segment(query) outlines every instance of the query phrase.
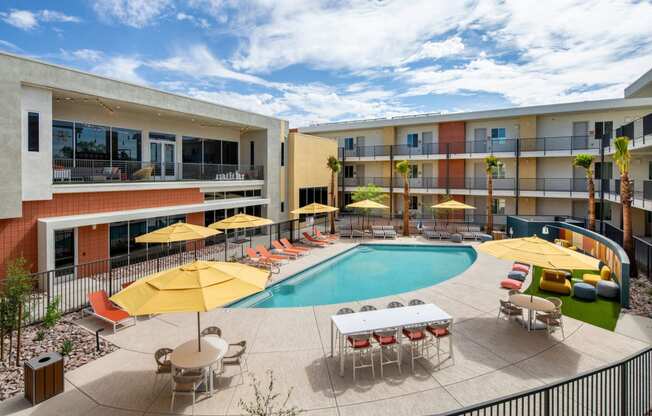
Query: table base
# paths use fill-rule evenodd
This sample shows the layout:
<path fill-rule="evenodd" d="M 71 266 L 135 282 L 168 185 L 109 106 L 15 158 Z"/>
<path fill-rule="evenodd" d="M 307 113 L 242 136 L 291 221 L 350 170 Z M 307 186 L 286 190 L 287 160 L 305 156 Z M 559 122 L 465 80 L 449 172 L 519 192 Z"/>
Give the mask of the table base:
<path fill-rule="evenodd" d="M 530 330 L 545 330 L 547 329 L 546 324 L 538 320 L 533 320 L 530 326 Z M 523 327 L 527 328 L 528 326 L 528 320 L 524 318 L 518 317 L 516 317 L 516 321 L 520 323 Z"/>

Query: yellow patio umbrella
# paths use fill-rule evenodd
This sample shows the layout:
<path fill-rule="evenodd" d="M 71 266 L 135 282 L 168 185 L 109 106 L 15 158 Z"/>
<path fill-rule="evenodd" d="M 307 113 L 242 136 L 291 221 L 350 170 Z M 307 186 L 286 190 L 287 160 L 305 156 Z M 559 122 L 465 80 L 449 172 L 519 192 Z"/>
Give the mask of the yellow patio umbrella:
<path fill-rule="evenodd" d="M 366 200 L 363 200 L 346 205 L 347 208 L 362 209 L 389 209 L 389 207 L 380 203 L 368 199 L 364 199 Z M 363 223 L 363 230 L 364 228 L 364 221 Z"/>
<path fill-rule="evenodd" d="M 201 226 L 180 222 L 137 237 L 135 238 L 136 243 L 167 243 L 202 239 L 222 233 L 220 231 Z"/>
<path fill-rule="evenodd" d="M 133 316 L 175 312 L 197 312 L 197 322 L 198 338 L 200 335 L 200 312 L 205 312 L 259 292 L 265 289 L 270 273 L 257 268 L 233 262 L 221 262 L 195 261 L 188 264 L 151 275 L 136 281 L 110 298 L 116 304 Z"/>
<path fill-rule="evenodd" d="M 213 229 L 221 229 L 225 230 L 258 227 L 273 224 L 272 220 L 242 213 L 237 214 L 217 222 L 210 224 L 209 227 Z M 228 254 L 228 235 L 225 239 L 225 261 Z"/>
<path fill-rule="evenodd" d="M 454 200 L 450 200 L 445 202 L 434 205 L 430 208 L 441 209 L 448 209 L 452 210 L 459 209 L 476 209 L 474 206 L 468 205 L 458 201 Z"/>
<path fill-rule="evenodd" d="M 321 213 L 328 213 L 338 211 L 338 208 L 318 203 L 312 203 L 310 204 L 291 211 L 292 214 L 299 215 L 304 214 L 302 215 L 307 215 L 314 216 Z M 313 219 L 313 234 L 315 231 L 315 225 Z"/>
<path fill-rule="evenodd" d="M 478 251 L 492 255 L 500 259 L 517 261 L 541 267 L 557 269 L 573 270 L 577 269 L 584 270 L 598 270 L 599 260 L 592 257 L 560 246 L 535 236 L 529 237 L 500 240 L 485 242 L 478 246 Z"/>

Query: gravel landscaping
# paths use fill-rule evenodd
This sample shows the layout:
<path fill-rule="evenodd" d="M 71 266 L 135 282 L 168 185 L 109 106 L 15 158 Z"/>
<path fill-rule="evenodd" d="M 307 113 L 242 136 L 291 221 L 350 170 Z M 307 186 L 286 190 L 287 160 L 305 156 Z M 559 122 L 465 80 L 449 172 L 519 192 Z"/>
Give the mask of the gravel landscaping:
<path fill-rule="evenodd" d="M 21 361 L 23 362 L 44 353 L 55 351 L 61 352 L 68 339 L 72 351 L 64 358 L 64 371 L 72 370 L 118 349 L 116 346 L 100 338 L 100 350 L 96 351 L 96 340 L 93 334 L 73 322 L 81 318 L 81 313 L 72 313 L 64 316 L 53 328 L 46 330 L 40 325 L 33 325 L 23 328 L 21 336 Z M 14 353 L 9 361 L 5 356 L 5 361 L 0 363 L 0 402 L 23 392 L 23 366 L 15 367 L 15 337 L 14 339 Z M 8 338 L 5 338 L 5 355 L 8 350 Z"/>
<path fill-rule="evenodd" d="M 630 279 L 630 309 L 623 309 L 624 312 L 636 315 L 652 318 L 652 283 L 644 277 L 640 277 L 635 279 Z"/>

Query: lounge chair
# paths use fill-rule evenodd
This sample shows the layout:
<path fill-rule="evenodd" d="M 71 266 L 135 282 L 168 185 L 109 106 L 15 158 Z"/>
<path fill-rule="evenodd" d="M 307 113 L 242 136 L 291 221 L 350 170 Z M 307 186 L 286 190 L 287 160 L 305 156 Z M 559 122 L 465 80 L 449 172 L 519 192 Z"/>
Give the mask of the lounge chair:
<path fill-rule="evenodd" d="M 249 258 L 244 260 L 244 263 L 255 266 L 267 269 L 274 273 L 278 273 L 278 268 L 282 263 L 278 260 L 265 258 L 260 256 L 253 248 L 248 247 L 244 250 Z"/>
<path fill-rule="evenodd" d="M 371 229 L 373 238 L 381 238 L 385 239 L 386 237 L 384 231 L 381 226 L 372 226 Z"/>
<path fill-rule="evenodd" d="M 387 226 L 383 226 L 381 227 L 386 238 L 397 238 L 397 234 L 393 226 L 389 225 Z"/>
<path fill-rule="evenodd" d="M 441 226 L 441 225 L 435 227 L 435 231 L 439 234 L 439 238 L 442 239 L 447 239 L 451 237 L 451 233 L 448 230 L 446 226 Z"/>
<path fill-rule="evenodd" d="M 278 240 L 274 240 L 273 242 L 272 240 L 272 245 L 276 251 L 280 254 L 284 254 L 289 256 L 296 257 L 300 256 L 305 254 L 305 251 L 301 250 L 293 249 L 284 247 Z"/>
<path fill-rule="evenodd" d="M 320 229 L 315 229 L 315 236 L 317 239 L 321 239 L 325 241 L 337 241 L 338 239 L 338 237 L 334 235 L 327 236 L 322 234 L 319 230 Z"/>
<path fill-rule="evenodd" d="M 102 290 L 90 293 L 88 297 L 90 308 L 83 310 L 82 314 L 87 313 L 92 315 L 109 323 L 113 326 L 114 334 L 120 325 L 122 328 L 136 324 L 136 318 L 130 315 L 125 311 L 114 305 L 109 299 L 105 291 Z"/>
<path fill-rule="evenodd" d="M 286 248 L 295 250 L 302 251 L 306 253 L 310 252 L 310 248 L 292 244 L 288 239 L 284 238 L 280 240 L 281 244 Z"/>
<path fill-rule="evenodd" d="M 320 240 L 316 239 L 306 232 L 303 232 L 303 235 L 306 240 L 308 244 L 315 246 L 323 247 L 329 244 L 330 243 Z"/>
<path fill-rule="evenodd" d="M 256 246 L 256 250 L 260 255 L 262 257 L 268 259 L 278 260 L 282 261 L 290 259 L 290 257 L 286 255 L 274 254 L 270 253 L 264 246 L 260 245 Z"/>

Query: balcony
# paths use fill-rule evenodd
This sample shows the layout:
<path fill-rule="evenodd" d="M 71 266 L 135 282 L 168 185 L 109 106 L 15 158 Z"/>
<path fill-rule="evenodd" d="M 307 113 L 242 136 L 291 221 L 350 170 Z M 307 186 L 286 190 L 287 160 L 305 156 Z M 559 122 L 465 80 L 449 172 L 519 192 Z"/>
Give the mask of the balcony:
<path fill-rule="evenodd" d="M 62 159 L 54 159 L 52 171 L 53 184 L 108 183 L 203 181 L 241 181 L 264 180 L 264 166 L 181 163 L 158 163 L 137 161 Z"/>

